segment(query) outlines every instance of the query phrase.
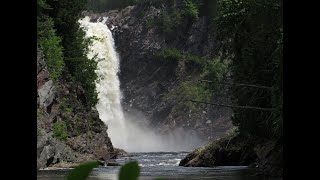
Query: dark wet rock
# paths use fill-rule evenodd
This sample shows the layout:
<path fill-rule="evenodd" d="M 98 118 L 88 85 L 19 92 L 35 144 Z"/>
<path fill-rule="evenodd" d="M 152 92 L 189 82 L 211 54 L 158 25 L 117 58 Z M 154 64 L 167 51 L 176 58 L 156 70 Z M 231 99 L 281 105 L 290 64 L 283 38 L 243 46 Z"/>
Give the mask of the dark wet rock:
<path fill-rule="evenodd" d="M 261 140 L 261 138 L 241 135 L 235 132 L 231 132 L 231 133 L 218 140 L 211 142 L 204 146 L 197 149 L 190 153 L 184 158 L 180 162 L 179 166 L 192 167 L 204 167 L 227 166 L 248 166 L 257 169 L 257 175 L 272 176 L 278 177 L 282 177 L 283 169 L 283 147 L 278 143 L 274 140 Z"/>
<path fill-rule="evenodd" d="M 270 148 L 270 144 L 266 144 L 265 146 L 262 146 L 262 149 L 270 149 L 265 155 L 265 156 L 259 159 L 261 161 L 259 161 L 255 164 L 257 169 L 259 170 L 259 174 L 261 175 L 278 177 L 282 177 L 283 175 L 283 145 L 280 143 L 274 143 L 274 147 Z"/>
<path fill-rule="evenodd" d="M 115 155 L 116 158 L 123 157 L 127 157 L 129 155 L 125 150 L 117 148 L 114 148 L 114 149 L 116 156 Z"/>
<path fill-rule="evenodd" d="M 82 153 L 86 153 L 91 154 L 97 159 L 104 160 L 108 160 L 112 155 L 114 152 L 113 147 L 111 143 L 110 138 L 108 137 L 106 132 L 96 133 L 90 131 L 86 134 L 82 134 L 78 136 L 69 138 L 66 143 L 68 145 L 74 150 L 76 151 L 80 151 Z"/>
<path fill-rule="evenodd" d="M 191 153 L 186 156 L 186 158 L 182 159 L 179 165 L 189 167 L 202 167 L 225 166 L 229 166 L 248 165 L 256 160 L 257 156 L 253 149 L 253 144 L 247 139 L 239 135 L 235 132 L 233 132 L 228 135 L 218 140 L 212 142 L 204 146 L 197 149 Z"/>
<path fill-rule="evenodd" d="M 110 160 L 106 162 L 106 166 L 119 166 L 121 165 L 114 160 Z"/>

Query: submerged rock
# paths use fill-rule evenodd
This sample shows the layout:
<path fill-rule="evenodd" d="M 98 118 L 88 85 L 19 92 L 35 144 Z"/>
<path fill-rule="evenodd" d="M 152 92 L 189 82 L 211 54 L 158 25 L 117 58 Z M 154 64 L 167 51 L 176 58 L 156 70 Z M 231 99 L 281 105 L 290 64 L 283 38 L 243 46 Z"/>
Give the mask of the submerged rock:
<path fill-rule="evenodd" d="M 114 160 L 109 160 L 111 161 L 106 162 L 106 166 L 119 166 L 121 165 Z"/>

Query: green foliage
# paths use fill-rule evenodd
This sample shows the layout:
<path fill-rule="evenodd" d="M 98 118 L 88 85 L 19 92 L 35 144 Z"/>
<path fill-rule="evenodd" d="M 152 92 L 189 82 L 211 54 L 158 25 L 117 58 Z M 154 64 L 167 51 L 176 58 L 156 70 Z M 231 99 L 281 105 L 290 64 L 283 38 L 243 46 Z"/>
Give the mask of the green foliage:
<path fill-rule="evenodd" d="M 72 112 L 73 110 L 73 109 L 67 98 L 65 98 L 65 97 L 61 99 L 59 106 L 59 108 L 62 113 L 63 114 L 67 113 L 68 114 Z"/>
<path fill-rule="evenodd" d="M 195 83 L 191 81 L 185 81 L 180 85 L 179 92 L 178 92 L 181 99 L 186 100 L 185 102 L 184 100 L 184 105 L 190 109 L 195 109 L 196 107 L 194 103 L 187 100 L 201 101 L 205 101 L 206 102 L 210 101 L 210 99 L 212 95 L 212 91 L 208 88 L 207 89 L 206 84 L 201 84 Z"/>
<path fill-rule="evenodd" d="M 67 176 L 67 180 L 86 180 L 89 176 L 93 169 L 98 167 L 99 166 L 99 162 L 97 161 L 88 161 L 90 162 L 86 162 L 79 165 L 70 171 Z M 140 174 L 140 168 L 137 161 L 132 161 L 127 163 L 120 168 L 119 175 L 119 180 L 136 180 L 139 178 Z M 157 178 L 154 180 L 165 180 L 162 178 Z"/>
<path fill-rule="evenodd" d="M 149 29 L 154 27 L 156 23 L 155 22 L 153 17 L 149 17 L 146 22 L 146 27 Z"/>
<path fill-rule="evenodd" d="M 164 48 L 162 49 L 158 52 L 155 55 L 157 59 L 171 61 L 185 61 L 188 66 L 193 69 L 199 68 L 198 69 L 198 70 L 203 71 L 203 70 L 207 65 L 207 59 L 204 57 L 198 56 L 193 54 L 189 52 L 182 52 L 179 50 L 175 48 L 170 48 L 170 47 L 168 48 Z"/>
<path fill-rule="evenodd" d="M 37 8 L 42 9 L 50 9 L 50 7 L 46 2 L 46 0 L 37 0 Z"/>
<path fill-rule="evenodd" d="M 217 83 L 222 80 L 227 71 L 229 59 L 222 59 L 220 56 L 215 59 L 208 61 L 207 58 L 195 55 L 189 52 L 184 52 L 184 53 L 179 50 L 175 48 L 164 48 L 155 54 L 155 55 L 157 59 L 169 61 L 185 61 L 188 66 L 194 70 L 194 69 L 198 69 L 199 72 L 201 72 L 201 77 L 210 80 L 217 82 Z"/>
<path fill-rule="evenodd" d="M 164 11 L 159 17 L 151 17 L 147 20 L 146 27 L 149 28 L 157 27 L 159 31 L 163 34 L 168 44 L 172 42 L 180 37 L 184 37 L 183 30 L 184 29 L 185 29 L 190 25 L 189 20 L 194 21 L 198 19 L 199 13 L 199 2 L 195 0 L 185 0 L 183 6 L 176 9 L 172 9 Z"/>
<path fill-rule="evenodd" d="M 100 12 L 107 11 L 107 7 L 109 9 L 113 9 L 109 7 L 111 6 L 110 5 L 108 0 L 89 0 L 87 4 L 87 9 L 95 12 Z"/>
<path fill-rule="evenodd" d="M 46 2 L 46 0 L 37 0 L 37 16 L 40 16 L 44 14 L 45 12 L 46 11 L 52 9 Z"/>
<path fill-rule="evenodd" d="M 191 110 L 195 110 L 197 106 L 196 105 L 196 104 L 188 100 L 203 101 L 209 101 L 214 93 L 212 91 L 207 84 L 200 84 L 196 82 L 194 82 L 190 80 L 185 80 L 187 81 L 182 82 L 178 88 L 170 92 L 164 96 L 165 99 L 169 98 L 174 97 L 180 102 L 178 106 L 175 108 L 187 108 Z"/>
<path fill-rule="evenodd" d="M 88 46 L 90 42 L 90 39 L 85 39 L 85 33 L 79 26 L 78 19 L 80 19 L 82 10 L 85 10 L 86 0 L 61 0 L 57 1 L 53 0 L 46 0 L 47 4 L 52 8 L 48 11 L 41 11 L 44 15 L 48 16 L 52 19 L 51 24 L 53 24 L 56 29 L 56 33 L 61 40 L 62 40 L 64 63 L 67 69 L 67 72 L 71 74 L 75 84 L 81 85 L 85 91 L 85 98 L 83 98 L 83 102 L 89 107 L 91 107 L 95 105 L 97 101 L 97 94 L 95 90 L 95 84 L 96 76 L 95 71 L 97 63 L 93 60 L 87 58 Z M 46 32 L 46 28 L 42 26 L 38 27 L 42 32 Z M 59 70 L 61 69 L 54 68 L 54 70 Z"/>
<path fill-rule="evenodd" d="M 88 48 L 90 44 L 91 43 L 92 43 L 91 39 L 83 39 L 85 32 L 80 28 L 78 32 L 78 38 L 82 40 L 82 42 L 79 42 L 79 46 L 83 49 L 83 54 L 81 57 L 73 58 L 68 59 L 71 71 L 72 71 L 76 81 L 80 83 L 80 84 L 84 89 L 85 90 L 86 102 L 85 102 L 89 107 L 94 106 L 97 102 L 97 93 L 95 87 L 95 81 L 97 78 L 95 71 L 97 67 L 97 63 L 94 59 L 90 59 L 86 56 L 88 52 Z"/>
<path fill-rule="evenodd" d="M 121 9 L 131 5 L 133 5 L 137 3 L 137 0 L 89 0 L 87 4 L 87 9 L 96 12 L 105 12 L 109 10 L 116 9 Z"/>
<path fill-rule="evenodd" d="M 174 20 L 169 14 L 165 13 L 160 17 L 159 26 L 160 30 L 164 33 L 168 35 L 173 33 L 174 28 L 175 24 Z"/>
<path fill-rule="evenodd" d="M 163 48 L 165 49 L 161 49 L 158 53 L 157 51 L 156 56 L 159 59 L 163 59 L 169 61 L 176 61 L 181 60 L 183 59 L 183 55 L 182 54 L 178 49 L 174 48 Z"/>
<path fill-rule="evenodd" d="M 84 130 L 83 127 L 83 123 L 85 123 L 79 116 L 75 116 L 74 118 L 74 122 L 75 122 L 73 127 L 67 127 L 70 128 L 71 128 L 75 131 L 76 135 L 81 135 L 81 132 L 82 134 Z M 71 124 L 69 125 L 71 126 Z"/>
<path fill-rule="evenodd" d="M 56 35 L 52 18 L 51 18 L 47 16 L 41 16 L 43 17 L 38 17 L 37 22 L 38 34 L 37 39 L 38 37 L 38 42 L 40 46 L 43 51 L 48 70 L 53 81 L 54 81 L 58 80 L 62 73 L 63 67 L 64 67 L 63 54 L 63 48 L 61 44 L 61 39 L 60 37 Z"/>
<path fill-rule="evenodd" d="M 94 168 L 98 167 L 99 163 L 96 161 L 91 161 L 93 162 L 88 162 L 81 164 L 70 171 L 67 177 L 67 180 L 86 180 L 87 178 L 90 174 Z"/>
<path fill-rule="evenodd" d="M 201 72 L 206 65 L 205 66 L 206 62 L 206 58 L 195 55 L 190 53 L 186 53 L 185 55 L 185 59 L 187 63 L 187 65 L 188 65 L 193 68 L 198 68 Z"/>
<path fill-rule="evenodd" d="M 181 31 L 178 31 L 178 29 L 182 29 L 186 25 L 185 20 L 183 17 L 181 10 L 177 9 L 170 12 L 171 11 L 166 11 L 161 14 L 158 18 L 152 21 L 151 22 L 147 27 L 151 27 L 156 26 L 160 32 L 161 33 L 163 34 L 165 38 L 168 42 L 169 43 L 175 40 L 180 36 L 180 35 L 176 33 Z"/>
<path fill-rule="evenodd" d="M 85 95 L 86 99 L 85 99 L 84 103 L 86 103 L 88 107 L 94 106 L 97 102 L 97 94 L 95 88 L 95 81 L 97 77 L 96 73 L 95 72 L 97 66 L 97 62 L 95 60 L 87 58 L 88 48 L 91 42 L 90 39 L 84 39 L 85 33 L 80 27 L 75 34 L 76 38 L 73 41 L 72 45 L 69 46 L 70 53 L 65 57 L 67 68 L 68 66 L 69 71 L 74 78 L 75 82 L 80 84 L 83 88 L 85 91 Z"/>
<path fill-rule="evenodd" d="M 217 84 L 221 81 L 222 81 L 227 72 L 228 68 L 228 60 L 222 60 L 221 57 L 218 57 L 208 62 L 204 68 L 204 70 L 202 74 L 201 75 L 202 78 L 208 80 L 213 81 L 212 85 L 211 83 L 210 86 L 212 88 L 214 88 L 219 85 Z"/>
<path fill-rule="evenodd" d="M 198 19 L 199 13 L 199 2 L 196 0 L 184 0 L 184 7 L 183 11 L 184 15 L 185 15 L 192 20 L 193 20 L 193 21 Z"/>
<path fill-rule="evenodd" d="M 37 137 L 41 137 L 42 135 L 41 129 L 39 128 L 37 128 Z"/>
<path fill-rule="evenodd" d="M 157 24 L 161 32 L 165 35 L 167 39 L 174 39 L 174 38 L 176 35 L 176 30 L 179 26 L 181 23 L 182 19 L 181 12 L 178 10 L 177 10 L 170 13 L 164 13 L 160 16 Z"/>
<path fill-rule="evenodd" d="M 98 167 L 99 166 L 99 162 L 97 161 L 88 161 L 90 162 L 86 162 L 79 165 L 70 171 L 67 176 L 67 180 L 86 180 L 89 176 L 93 169 Z M 140 168 L 137 161 L 132 161 L 127 163 L 120 168 L 119 175 L 119 180 L 137 180 L 140 175 Z M 157 178 L 154 180 L 163 180 L 163 178 Z"/>
<path fill-rule="evenodd" d="M 138 164 L 138 162 L 134 161 L 127 163 L 120 168 L 119 175 L 119 180 L 137 180 L 140 174 L 140 168 Z"/>
<path fill-rule="evenodd" d="M 180 87 L 168 93 L 164 98 L 166 99 L 175 96 L 179 102 L 182 102 L 183 106 L 189 109 L 194 110 L 196 107 L 194 103 L 187 100 L 203 101 L 208 102 L 210 101 L 215 89 L 218 85 L 220 81 L 222 81 L 226 74 L 229 66 L 229 59 L 223 59 L 220 56 L 212 60 L 207 60 L 207 58 L 198 56 L 188 52 L 183 53 L 179 50 L 175 48 L 164 48 L 157 53 L 156 56 L 158 59 L 162 59 L 173 62 L 184 61 L 190 68 L 190 70 L 192 66 L 192 73 L 200 73 L 200 78 L 212 81 L 215 83 L 201 83 L 188 80 L 185 81 L 180 84 Z"/>
<path fill-rule="evenodd" d="M 67 131 L 67 126 L 65 122 L 63 121 L 58 121 L 54 123 L 53 126 L 53 136 L 60 140 L 66 140 L 68 136 Z"/>
<path fill-rule="evenodd" d="M 42 121 L 44 117 L 43 111 L 39 108 L 37 108 L 37 120 L 38 120 Z"/>
<path fill-rule="evenodd" d="M 233 97 L 233 102 L 238 105 L 244 105 L 271 108 L 276 108 L 276 111 L 268 112 L 253 110 L 234 109 L 235 116 L 232 122 L 239 127 L 240 132 L 266 137 L 268 138 L 281 136 L 282 118 L 282 25 L 282 5 L 280 1 L 274 0 L 258 0 L 254 1 L 240 0 L 236 1 L 230 0 L 218 0 L 218 15 L 216 19 L 216 23 L 218 31 L 218 39 L 222 44 L 221 48 L 225 55 L 232 54 L 234 58 L 232 58 L 232 69 L 233 79 L 235 83 L 250 84 L 254 84 L 272 87 L 272 91 L 264 89 L 246 88 L 232 87 Z"/>

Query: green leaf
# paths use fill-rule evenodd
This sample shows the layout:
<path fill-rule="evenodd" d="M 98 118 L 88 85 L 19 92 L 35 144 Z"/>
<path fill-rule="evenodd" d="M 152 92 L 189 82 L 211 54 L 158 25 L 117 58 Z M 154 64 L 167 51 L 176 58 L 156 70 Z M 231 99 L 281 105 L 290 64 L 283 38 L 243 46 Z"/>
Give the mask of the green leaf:
<path fill-rule="evenodd" d="M 121 168 L 119 172 L 119 180 L 137 180 L 140 174 L 140 168 L 137 161 L 134 161 L 127 163 L 123 166 Z"/>
<path fill-rule="evenodd" d="M 81 164 L 70 171 L 68 175 L 67 180 L 85 180 L 89 175 L 93 169 L 94 168 L 98 167 L 98 164 L 100 164 L 96 161 L 90 161 L 92 162 L 88 162 Z"/>

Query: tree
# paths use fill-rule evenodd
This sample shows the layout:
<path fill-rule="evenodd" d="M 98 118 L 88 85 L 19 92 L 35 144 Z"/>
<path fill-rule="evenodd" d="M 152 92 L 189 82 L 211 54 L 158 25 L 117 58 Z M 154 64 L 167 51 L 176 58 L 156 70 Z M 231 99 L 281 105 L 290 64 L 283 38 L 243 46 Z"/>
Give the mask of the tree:
<path fill-rule="evenodd" d="M 54 23 L 52 18 L 46 15 L 46 11 L 50 10 L 51 9 L 49 5 L 43 0 L 38 0 L 37 3 L 38 7 L 37 26 L 37 40 L 40 47 L 43 51 L 50 76 L 53 81 L 57 81 L 60 77 L 62 73 L 63 67 L 64 69 L 63 48 L 61 43 L 61 39 L 58 35 L 57 36 L 56 29 L 54 29 Z"/>
<path fill-rule="evenodd" d="M 81 12 L 85 9 L 87 1 L 85 0 L 47 0 L 48 5 L 53 9 L 48 11 L 48 15 L 53 19 L 54 26 L 57 30 L 57 34 L 61 37 L 64 50 L 63 52 L 65 65 L 68 71 L 72 76 L 74 82 L 80 85 L 84 88 L 85 92 L 85 97 L 84 102 L 90 107 L 96 104 L 97 100 L 97 94 L 95 90 L 95 81 L 96 77 L 95 71 L 97 64 L 94 60 L 87 58 L 88 47 L 90 40 L 85 39 L 85 32 L 80 27 L 78 21 L 81 17 Z"/>
<path fill-rule="evenodd" d="M 242 106 L 251 106 L 269 108 L 275 108 L 275 111 L 265 112 L 257 110 L 245 109 L 234 109 L 235 116 L 232 122 L 239 127 L 241 133 L 248 133 L 260 136 L 269 137 L 279 136 L 281 131 L 282 95 L 282 30 L 281 9 L 280 2 L 275 0 L 240 0 L 236 1 L 230 0 L 218 0 L 218 16 L 216 20 L 218 28 L 218 39 L 221 43 L 222 53 L 234 55 L 231 66 L 232 74 L 232 78 L 235 83 L 252 84 L 257 84 L 265 86 L 272 87 L 272 91 L 245 87 L 232 87 L 233 97 L 233 103 Z"/>

